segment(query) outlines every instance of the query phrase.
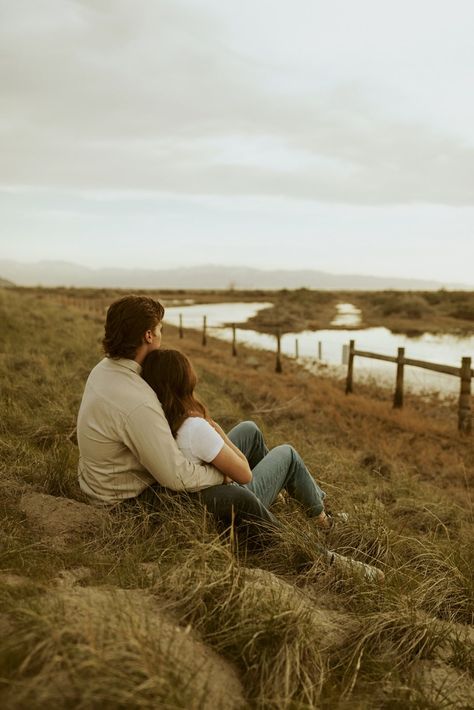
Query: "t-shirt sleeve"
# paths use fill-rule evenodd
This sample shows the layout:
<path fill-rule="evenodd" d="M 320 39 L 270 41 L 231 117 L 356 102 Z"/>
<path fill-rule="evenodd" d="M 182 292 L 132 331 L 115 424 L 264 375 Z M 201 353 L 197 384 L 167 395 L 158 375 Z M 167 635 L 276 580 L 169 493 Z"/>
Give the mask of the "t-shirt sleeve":
<path fill-rule="evenodd" d="M 225 442 L 222 438 L 208 422 L 203 418 L 193 418 L 189 434 L 189 443 L 192 454 L 206 463 L 210 462 L 216 457 L 223 447 Z"/>
<path fill-rule="evenodd" d="M 195 490 L 201 487 L 202 478 L 204 474 L 210 485 L 217 485 L 222 483 L 223 477 L 219 471 L 211 466 L 191 462 L 182 453 L 172 435 L 169 425 L 157 399 L 156 404 L 152 405 L 145 403 L 136 408 L 127 418 L 122 434 L 124 443 L 146 470 L 162 485 L 173 490 Z"/>

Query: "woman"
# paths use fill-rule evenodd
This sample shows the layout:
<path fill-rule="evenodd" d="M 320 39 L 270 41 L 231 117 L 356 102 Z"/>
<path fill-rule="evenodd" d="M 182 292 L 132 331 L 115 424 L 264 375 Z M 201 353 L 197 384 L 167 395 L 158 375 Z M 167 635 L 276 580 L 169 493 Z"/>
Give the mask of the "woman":
<path fill-rule="evenodd" d="M 199 498 L 217 518 L 227 523 L 232 522 L 257 523 L 261 526 L 279 527 L 279 522 L 268 509 L 283 488 L 304 507 L 308 516 L 314 519 L 317 526 L 327 530 L 333 525 L 333 518 L 324 511 L 325 494 L 312 477 L 298 453 L 290 445 L 277 446 L 269 452 L 259 429 L 253 422 L 242 422 L 226 434 L 218 424 L 211 419 L 205 406 L 194 394 L 197 377 L 190 361 L 184 354 L 176 350 L 159 349 L 149 353 L 143 363 L 142 376 L 155 392 L 160 402 L 178 446 L 191 461 L 211 463 L 224 474 L 224 485 L 217 486 L 203 479 L 198 492 Z M 384 574 L 375 567 L 344 557 L 317 544 L 318 551 L 331 564 L 340 569 L 361 575 L 369 581 L 383 581 Z"/>
<path fill-rule="evenodd" d="M 143 363 L 142 376 L 155 392 L 161 404 L 179 448 L 190 461 L 211 463 L 224 474 L 224 482 L 228 484 L 239 484 L 255 494 L 262 505 L 268 508 L 284 487 L 292 497 L 300 502 L 319 527 L 327 529 L 332 525 L 332 518 L 325 513 L 323 501 L 325 494 L 311 476 L 298 453 L 289 445 L 279 446 L 269 452 L 257 427 L 251 422 L 244 422 L 233 429 L 227 436 L 220 426 L 211 419 L 205 406 L 194 394 L 197 378 L 191 363 L 187 357 L 179 351 L 162 349 L 150 353 Z M 200 490 L 205 501 L 218 493 L 219 486 L 214 486 L 202 479 Z M 266 519 L 272 522 L 277 520 L 267 510 Z"/>

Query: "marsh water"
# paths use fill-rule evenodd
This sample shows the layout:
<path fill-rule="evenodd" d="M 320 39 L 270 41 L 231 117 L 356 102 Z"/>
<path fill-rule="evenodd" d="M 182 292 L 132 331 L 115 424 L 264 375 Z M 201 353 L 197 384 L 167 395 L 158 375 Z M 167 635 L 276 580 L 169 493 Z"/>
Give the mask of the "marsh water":
<path fill-rule="evenodd" d="M 399 347 L 405 347 L 405 357 L 460 367 L 462 356 L 474 356 L 474 335 L 460 337 L 448 334 L 438 335 L 426 333 L 416 337 L 393 333 L 385 327 L 358 329 L 354 327 L 360 322 L 360 311 L 350 304 L 339 304 L 336 317 L 331 324 L 338 328 L 285 334 L 281 338 L 281 353 L 295 358 L 297 340 L 299 357 L 303 365 L 311 369 L 330 368 L 342 376 L 346 370 L 343 360 L 343 346 L 354 338 L 357 349 L 395 356 Z M 165 321 L 178 326 L 181 313 L 184 328 L 202 329 L 204 315 L 207 319 L 208 334 L 227 341 L 232 340 L 232 330 L 227 324 L 245 322 L 260 310 L 271 307 L 272 303 L 241 303 L 188 304 L 166 308 Z M 449 395 L 459 392 L 459 378 L 432 372 L 413 367 L 405 367 L 405 380 L 407 388 L 419 392 L 438 392 Z M 354 383 L 360 375 L 364 380 L 372 377 L 377 381 L 391 385 L 395 380 L 396 365 L 389 363 L 356 357 L 354 364 Z M 237 341 L 251 347 L 276 351 L 276 336 L 236 327 Z"/>

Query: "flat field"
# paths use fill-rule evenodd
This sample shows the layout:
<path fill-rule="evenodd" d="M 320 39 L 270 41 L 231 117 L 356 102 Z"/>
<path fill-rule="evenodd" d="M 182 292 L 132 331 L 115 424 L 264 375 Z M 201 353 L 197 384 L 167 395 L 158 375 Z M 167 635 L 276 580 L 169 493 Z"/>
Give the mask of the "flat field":
<path fill-rule="evenodd" d="M 411 335 L 419 335 L 425 332 L 469 335 L 474 333 L 474 291 L 420 291 L 414 292 L 392 291 L 321 291 L 302 288 L 294 290 L 201 290 L 197 291 L 165 290 L 153 292 L 156 298 L 162 298 L 171 303 L 175 300 L 190 299 L 197 303 L 248 301 L 264 301 L 273 303 L 272 308 L 262 310 L 241 327 L 272 333 L 279 329 L 283 332 L 334 328 L 331 323 L 337 314 L 336 306 L 340 303 L 351 303 L 361 310 L 361 323 L 355 328 L 376 327 L 384 326 L 393 332 Z M 62 296 L 73 298 L 100 299 L 109 302 L 127 291 L 116 289 L 86 289 L 66 288 L 56 289 L 44 288 L 39 292 L 43 295 Z M 16 287 L 18 293 L 36 293 L 35 289 Z"/>
<path fill-rule="evenodd" d="M 75 420 L 86 376 L 100 357 L 103 314 L 48 301 L 43 290 L 0 289 L 0 485 L 1 489 L 0 590 L 0 704 L 6 708 L 388 708 L 471 708 L 474 704 L 474 522 L 473 518 L 474 438 L 456 432 L 456 411 L 446 404 L 409 397 L 403 410 L 393 411 L 388 393 L 366 385 L 348 398 L 338 380 L 314 376 L 285 359 L 282 374 L 275 374 L 273 354 L 242 349 L 233 358 L 228 344 L 210 339 L 204 349 L 198 333 L 187 331 L 182 340 L 171 326 L 164 332 L 164 346 L 182 348 L 194 361 L 200 378 L 199 391 L 214 418 L 227 428 L 246 418 L 258 422 L 271 446 L 291 442 L 327 493 L 331 509 L 347 511 L 350 520 L 323 536 L 288 497 L 273 506 L 284 527 L 265 549 L 250 549 L 231 531 L 223 534 L 187 497 L 167 495 L 154 516 L 143 510 L 100 511 L 84 504 L 76 479 Z M 318 543 L 381 568 L 387 577 L 383 586 L 334 572 L 318 556 Z M 107 295 L 91 292 L 88 297 L 106 299 Z"/>

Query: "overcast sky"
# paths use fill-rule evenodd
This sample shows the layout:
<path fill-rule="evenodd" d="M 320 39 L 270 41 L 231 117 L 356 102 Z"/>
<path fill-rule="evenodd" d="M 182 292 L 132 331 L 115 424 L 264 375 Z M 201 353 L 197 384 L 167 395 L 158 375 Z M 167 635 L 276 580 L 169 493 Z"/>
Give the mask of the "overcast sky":
<path fill-rule="evenodd" d="M 311 268 L 341 273 L 406 276 L 474 284 L 474 2 L 470 0 L 199 0 L 0 0 L 0 257 L 28 261 L 57 258 L 90 266 L 161 267 L 212 263 L 245 265 L 263 268 Z"/>

